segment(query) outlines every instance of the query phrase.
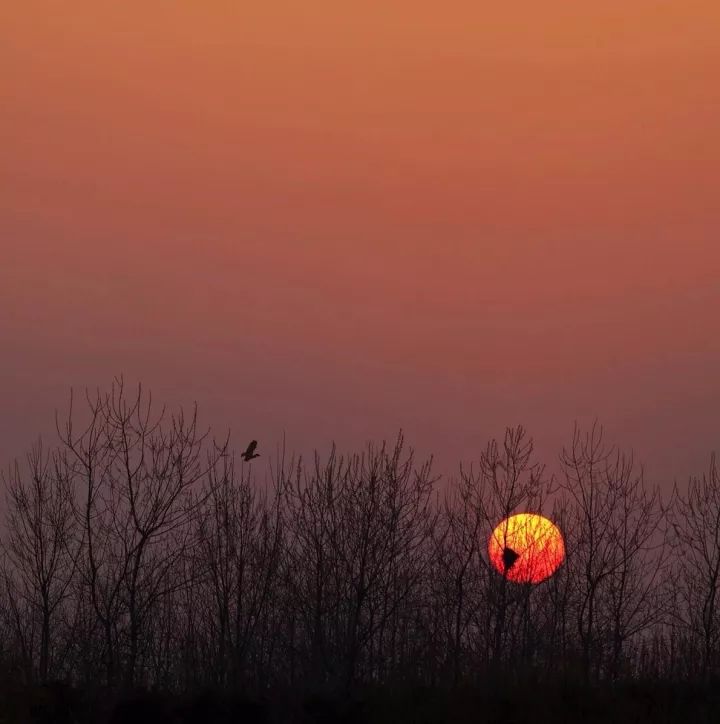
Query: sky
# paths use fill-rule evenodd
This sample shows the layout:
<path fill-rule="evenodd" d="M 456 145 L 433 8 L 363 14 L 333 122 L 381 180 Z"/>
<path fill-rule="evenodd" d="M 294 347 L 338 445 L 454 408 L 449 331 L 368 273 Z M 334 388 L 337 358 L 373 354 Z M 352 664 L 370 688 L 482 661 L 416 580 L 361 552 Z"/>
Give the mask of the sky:
<path fill-rule="evenodd" d="M 239 446 L 256 437 L 265 456 L 285 437 L 289 448 L 302 454 L 335 441 L 345 450 L 394 435 L 400 427 L 421 456 L 434 453 L 437 472 L 450 477 L 509 425 L 522 424 L 536 440 L 539 456 L 552 468 L 577 423 L 602 422 L 609 437 L 643 461 L 648 477 L 664 486 L 706 469 L 711 451 L 720 448 L 720 45 L 720 7 L 715 0 L 451 2 L 209 1 L 21 1 L 0 5 L 0 467 L 22 454 L 39 434 L 52 440 L 55 410 L 66 411 L 69 389 L 107 388 L 116 374 L 140 382 L 169 406 L 198 404 L 201 421 L 220 435 L 229 427 Z"/>

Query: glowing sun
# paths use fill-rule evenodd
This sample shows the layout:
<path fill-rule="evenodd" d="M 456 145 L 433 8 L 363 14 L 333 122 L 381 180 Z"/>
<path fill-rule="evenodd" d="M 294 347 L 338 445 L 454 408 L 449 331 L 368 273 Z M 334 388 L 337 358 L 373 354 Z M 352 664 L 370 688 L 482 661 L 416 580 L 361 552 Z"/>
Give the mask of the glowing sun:
<path fill-rule="evenodd" d="M 500 523 L 493 532 L 488 543 L 489 558 L 494 567 L 509 580 L 518 583 L 539 583 L 552 575 L 563 562 L 565 555 L 565 547 L 562 534 L 556 525 L 546 518 L 537 514 L 522 513 L 511 516 Z"/>

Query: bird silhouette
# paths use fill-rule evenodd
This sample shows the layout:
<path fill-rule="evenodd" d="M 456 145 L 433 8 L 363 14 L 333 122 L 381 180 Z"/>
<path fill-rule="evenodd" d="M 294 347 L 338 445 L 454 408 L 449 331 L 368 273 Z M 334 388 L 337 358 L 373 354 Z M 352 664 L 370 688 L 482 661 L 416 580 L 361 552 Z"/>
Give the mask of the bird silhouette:
<path fill-rule="evenodd" d="M 259 454 L 255 453 L 255 450 L 258 444 L 256 440 L 252 440 L 249 444 L 245 452 L 241 453 L 241 457 L 246 461 L 259 457 Z"/>
<path fill-rule="evenodd" d="M 508 571 L 515 563 L 520 556 L 519 554 L 509 547 L 505 547 L 503 550 L 502 558 L 505 571 Z"/>

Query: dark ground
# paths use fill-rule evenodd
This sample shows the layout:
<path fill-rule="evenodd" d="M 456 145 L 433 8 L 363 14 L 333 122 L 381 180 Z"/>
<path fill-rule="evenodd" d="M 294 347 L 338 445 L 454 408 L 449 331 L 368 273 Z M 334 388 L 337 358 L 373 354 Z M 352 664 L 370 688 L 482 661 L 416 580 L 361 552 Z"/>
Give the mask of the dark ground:
<path fill-rule="evenodd" d="M 458 724 L 581 723 L 643 724 L 647 723 L 720 724 L 720 682 L 716 685 L 637 683 L 591 687 L 571 685 L 516 687 L 496 687 L 487 691 L 468 689 L 388 688 L 365 692 L 352 697 L 302 696 L 278 692 L 261 698 L 235 693 L 204 691 L 180 696 L 147 692 L 139 690 L 122 694 L 105 691 L 83 692 L 58 683 L 42 687 L 0 686 L 0 724 L 52 723 L 57 724 L 139 724 L 163 722 L 169 724 L 323 724 L 432 724 L 444 722 Z"/>

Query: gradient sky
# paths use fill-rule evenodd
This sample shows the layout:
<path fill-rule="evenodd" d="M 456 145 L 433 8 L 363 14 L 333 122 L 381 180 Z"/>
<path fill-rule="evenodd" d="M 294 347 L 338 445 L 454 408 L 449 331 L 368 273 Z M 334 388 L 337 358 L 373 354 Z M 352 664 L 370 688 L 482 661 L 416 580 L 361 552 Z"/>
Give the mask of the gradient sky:
<path fill-rule="evenodd" d="M 15 1 L 0 6 L 0 466 L 23 452 L 37 435 L 51 433 L 55 408 L 64 408 L 70 386 L 108 386 L 115 374 L 143 383 L 169 404 L 199 402 L 202 420 L 219 432 L 230 425 L 240 444 L 256 436 L 266 452 L 286 433 L 289 446 L 301 452 L 335 439 L 345 448 L 394 434 L 400 426 L 419 451 L 436 453 L 439 472 L 451 473 L 508 424 L 524 423 L 550 464 L 575 423 L 600 418 L 611 438 L 634 450 L 654 479 L 663 483 L 701 471 L 720 440 L 720 7 L 715 0 L 450 2 L 225 1 L 55 2 Z"/>

